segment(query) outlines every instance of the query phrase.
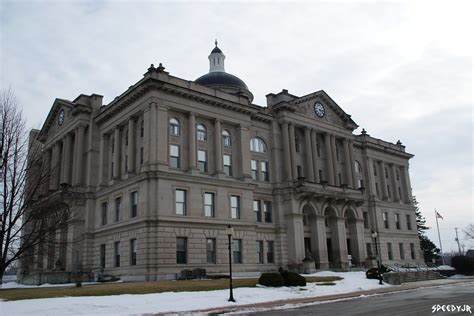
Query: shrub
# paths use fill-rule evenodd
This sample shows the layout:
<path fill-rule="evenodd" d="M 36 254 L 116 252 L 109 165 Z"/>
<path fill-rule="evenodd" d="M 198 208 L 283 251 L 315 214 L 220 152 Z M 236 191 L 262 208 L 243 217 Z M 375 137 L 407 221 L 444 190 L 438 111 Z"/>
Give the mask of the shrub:
<path fill-rule="evenodd" d="M 281 273 L 262 273 L 258 281 L 258 283 L 265 286 L 274 287 L 280 287 L 284 285 L 285 285 L 285 283 L 283 277 L 279 274 Z"/>
<path fill-rule="evenodd" d="M 366 277 L 369 279 L 378 279 L 378 270 L 377 266 L 366 271 Z M 389 272 L 392 270 L 382 265 L 381 266 L 381 270 L 382 274 L 385 273 Z"/>
<path fill-rule="evenodd" d="M 287 286 L 306 286 L 306 281 L 305 277 L 293 272 L 283 271 L 280 273 L 284 280 L 284 285 Z"/>
<path fill-rule="evenodd" d="M 468 275 L 474 274 L 474 258 L 472 258 L 465 256 L 455 256 L 451 258 L 451 263 L 458 273 Z"/>

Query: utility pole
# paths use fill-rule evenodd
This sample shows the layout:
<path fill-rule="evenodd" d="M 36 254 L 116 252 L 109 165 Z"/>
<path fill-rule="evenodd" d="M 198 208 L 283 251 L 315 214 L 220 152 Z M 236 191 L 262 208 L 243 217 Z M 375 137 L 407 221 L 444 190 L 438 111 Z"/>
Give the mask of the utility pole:
<path fill-rule="evenodd" d="M 458 235 L 458 228 L 455 228 L 456 236 L 455 241 L 457 242 L 458 246 L 459 255 L 461 255 L 462 254 L 459 240 Z"/>

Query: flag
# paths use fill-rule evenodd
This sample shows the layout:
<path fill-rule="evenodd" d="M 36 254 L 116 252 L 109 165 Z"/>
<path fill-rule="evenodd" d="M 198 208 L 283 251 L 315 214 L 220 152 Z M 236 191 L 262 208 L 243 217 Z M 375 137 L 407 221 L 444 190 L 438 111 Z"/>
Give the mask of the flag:
<path fill-rule="evenodd" d="M 436 211 L 435 210 L 436 216 L 436 217 L 442 219 L 443 221 L 443 217 Z"/>

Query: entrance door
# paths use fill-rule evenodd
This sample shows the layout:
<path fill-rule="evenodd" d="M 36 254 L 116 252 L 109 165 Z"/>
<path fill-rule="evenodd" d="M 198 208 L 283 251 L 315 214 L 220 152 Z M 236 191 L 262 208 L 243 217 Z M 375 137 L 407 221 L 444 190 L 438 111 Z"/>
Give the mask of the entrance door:
<path fill-rule="evenodd" d="M 329 263 L 333 263 L 333 255 L 332 242 L 331 238 L 327 238 L 327 245 L 328 261 Z"/>

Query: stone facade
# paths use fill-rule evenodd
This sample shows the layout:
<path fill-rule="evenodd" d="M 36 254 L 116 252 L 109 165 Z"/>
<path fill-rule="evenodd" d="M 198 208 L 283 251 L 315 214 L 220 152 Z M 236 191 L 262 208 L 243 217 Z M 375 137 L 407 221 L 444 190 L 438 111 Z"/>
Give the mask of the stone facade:
<path fill-rule="evenodd" d="M 204 268 L 210 273 L 226 273 L 228 268 L 228 245 L 225 229 L 230 223 L 235 231 L 233 238 L 240 241 L 240 252 L 235 242 L 233 256 L 235 273 L 253 273 L 301 264 L 305 257 L 312 256 L 316 269 L 349 268 L 349 256 L 353 265 L 370 265 L 375 254 L 372 232 L 377 231 L 382 263 L 388 264 L 421 262 L 409 176 L 409 159 L 413 157 L 400 142 L 395 144 L 371 137 L 364 130 L 360 135 L 353 134 L 358 125 L 322 90 L 298 98 L 287 91 L 267 95 L 267 107 L 252 104 L 253 95 L 243 86 L 238 87 L 225 83 L 209 87 L 171 76 L 161 65 L 157 69 L 152 65 L 140 80 L 107 105 L 103 105 L 101 95 L 80 95 L 73 101 L 56 99 L 42 129 L 32 134 L 43 148 L 45 165 L 52 170 L 50 180 L 43 188 L 44 194 L 53 194 L 60 189 L 74 191 L 83 198 L 67 231 L 59 232 L 53 238 L 67 240 L 51 252 L 39 247 L 28 270 L 32 273 L 51 270 L 59 255 L 64 260 L 64 271 L 104 269 L 105 273 L 122 277 L 126 280 L 152 280 L 172 277 L 183 269 Z M 213 69 L 211 57 L 211 71 L 224 71 L 224 66 Z"/>

